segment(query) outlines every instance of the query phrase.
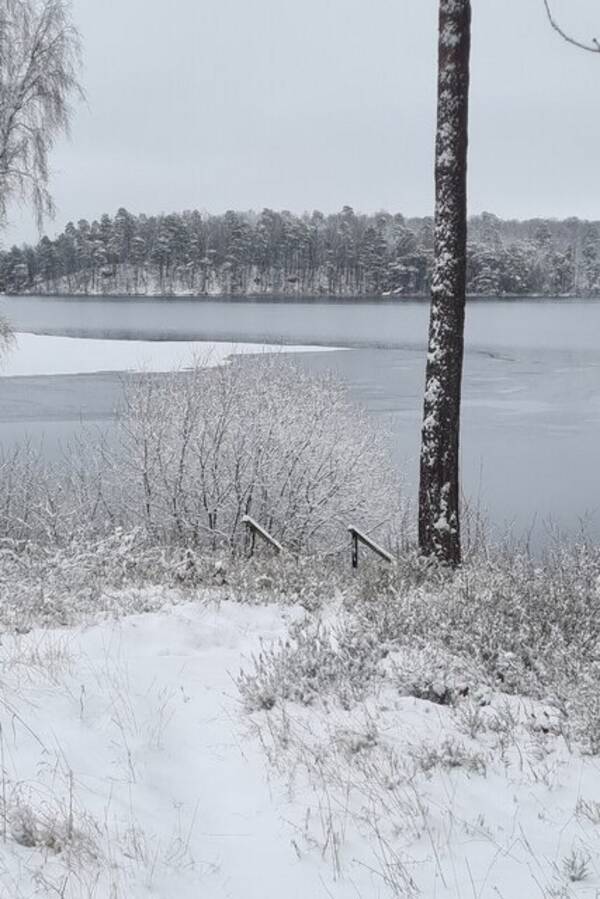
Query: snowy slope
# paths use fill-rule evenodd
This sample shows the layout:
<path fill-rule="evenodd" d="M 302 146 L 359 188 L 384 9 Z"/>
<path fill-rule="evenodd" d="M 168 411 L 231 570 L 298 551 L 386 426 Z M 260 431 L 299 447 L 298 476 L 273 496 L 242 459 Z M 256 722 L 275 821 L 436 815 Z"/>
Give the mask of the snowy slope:
<path fill-rule="evenodd" d="M 37 895 L 51 895 L 67 881 L 65 896 L 132 897 L 243 897 L 249 899 L 327 895 L 323 884 L 332 879 L 324 865 L 298 862 L 283 815 L 285 792 L 282 783 L 272 782 L 259 744 L 249 737 L 234 681 L 241 661 L 258 648 L 258 635 L 267 640 L 284 632 L 285 615 L 275 608 L 254 608 L 225 604 L 219 609 L 194 604 L 81 630 L 3 637 L 2 717 L 6 778 L 8 840 L 0 851 L 2 897 Z M 30 806 L 40 842 L 48 831 L 64 836 L 69 820 L 71 771 L 75 849 L 60 851 L 18 845 L 27 841 L 24 809 Z M 336 895 L 355 895 L 346 889 Z"/>
<path fill-rule="evenodd" d="M 332 702 L 304 707 L 293 704 L 253 713 L 245 711 L 236 682 L 240 667 L 252 668 L 252 655 L 285 634 L 289 623 L 304 614 L 300 609 L 227 603 L 169 603 L 160 611 L 82 627 L 2 636 L 0 709 L 5 837 L 0 846 L 0 897 L 48 896 L 144 899 L 301 899 L 411 896 L 504 898 L 599 895 L 600 783 L 597 761 L 579 756 L 547 728 L 531 728 L 531 721 L 545 721 L 543 710 L 516 698 L 492 699 L 480 713 L 470 705 L 459 711 L 399 694 L 388 685 L 349 711 Z M 476 719 L 488 715 L 489 728 Z"/>

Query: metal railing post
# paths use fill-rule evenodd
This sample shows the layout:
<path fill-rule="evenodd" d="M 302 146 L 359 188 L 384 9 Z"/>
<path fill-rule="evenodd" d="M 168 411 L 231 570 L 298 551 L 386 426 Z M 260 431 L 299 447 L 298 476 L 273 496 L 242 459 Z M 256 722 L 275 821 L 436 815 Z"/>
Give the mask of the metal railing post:
<path fill-rule="evenodd" d="M 242 517 L 242 522 L 252 533 L 250 555 L 254 553 L 255 539 L 256 535 L 260 536 L 263 540 L 269 544 L 278 554 L 283 552 L 283 547 L 271 534 L 253 519 L 250 516 L 246 515 Z"/>
<path fill-rule="evenodd" d="M 356 528 L 352 526 L 347 529 L 351 535 L 352 543 L 352 566 L 355 570 L 358 566 L 358 544 L 361 543 L 385 561 L 389 563 L 394 563 L 394 557 L 365 534 Z"/>

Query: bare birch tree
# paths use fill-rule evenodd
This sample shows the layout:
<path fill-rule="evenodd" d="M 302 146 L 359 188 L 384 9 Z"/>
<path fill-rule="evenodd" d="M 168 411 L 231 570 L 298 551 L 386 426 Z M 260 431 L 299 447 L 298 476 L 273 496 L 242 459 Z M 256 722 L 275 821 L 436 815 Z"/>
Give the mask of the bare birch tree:
<path fill-rule="evenodd" d="M 0 0 L 0 226 L 5 219 L 8 202 L 13 199 L 32 202 L 40 227 L 44 216 L 53 213 L 53 204 L 49 189 L 49 154 L 60 134 L 68 132 L 71 115 L 70 100 L 83 94 L 78 79 L 80 64 L 80 37 L 71 20 L 68 0 Z"/>
<path fill-rule="evenodd" d="M 435 175 L 436 187 L 435 248 L 420 467 L 419 520 L 419 545 L 422 552 L 454 565 L 461 562 L 459 503 L 459 444 L 461 389 L 464 347 L 464 327 L 466 287 L 467 189 L 468 112 L 470 65 L 471 0 L 439 0 L 438 100 Z"/>

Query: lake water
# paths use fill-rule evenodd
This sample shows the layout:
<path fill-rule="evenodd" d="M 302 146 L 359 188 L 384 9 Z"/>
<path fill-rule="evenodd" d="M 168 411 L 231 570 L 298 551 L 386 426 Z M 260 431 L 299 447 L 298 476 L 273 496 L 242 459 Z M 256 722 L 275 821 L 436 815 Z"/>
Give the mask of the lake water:
<path fill-rule="evenodd" d="M 172 364 L 172 347 L 182 347 L 177 359 L 185 362 L 189 341 L 219 341 L 346 348 L 342 351 L 298 353 L 298 358 L 313 369 L 334 368 L 345 378 L 354 397 L 392 426 L 395 455 L 413 493 L 416 485 L 428 314 L 427 303 L 402 301 L 305 301 L 242 300 L 58 298 L 12 297 L 1 300 L 0 309 L 19 333 L 83 339 L 77 354 L 74 345 L 43 340 L 31 354 L 36 366 L 18 354 L 10 363 L 21 375 L 1 379 L 0 426 L 4 443 L 12 443 L 26 434 L 45 439 L 49 447 L 68 436 L 81 420 L 109 426 L 123 377 L 115 372 L 130 367 L 138 349 L 160 340 L 164 369 Z M 464 493 L 487 509 L 489 518 L 500 531 L 511 525 L 516 536 L 533 529 L 535 543 L 541 542 L 550 522 L 569 534 L 576 532 L 584 520 L 588 533 L 600 538 L 600 302 L 579 300 L 523 301 L 484 300 L 468 303 L 461 461 Z M 65 368 L 67 355 L 74 360 Z"/>

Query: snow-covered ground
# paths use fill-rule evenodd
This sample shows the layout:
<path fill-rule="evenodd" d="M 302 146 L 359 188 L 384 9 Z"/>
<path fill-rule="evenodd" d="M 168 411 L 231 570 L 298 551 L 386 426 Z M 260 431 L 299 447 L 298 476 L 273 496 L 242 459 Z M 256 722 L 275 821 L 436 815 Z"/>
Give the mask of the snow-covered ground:
<path fill-rule="evenodd" d="M 600 781 L 597 761 L 572 752 L 537 705 L 512 697 L 487 697 L 485 707 L 470 700 L 453 708 L 401 695 L 387 686 L 347 711 L 336 704 L 277 704 L 270 710 L 248 712 L 235 682 L 241 666 L 252 670 L 252 656 L 285 634 L 290 623 L 306 613 L 299 609 L 201 600 L 176 604 L 165 590 L 163 610 L 74 628 L 2 636 L 0 698 L 3 815 L 0 826 L 0 896 L 12 899 L 39 896 L 89 899 L 320 899 L 369 899 L 404 896 L 510 899 L 599 895 Z M 148 604 L 156 608 L 156 589 Z"/>
<path fill-rule="evenodd" d="M 242 660 L 258 647 L 258 634 L 268 639 L 283 632 L 283 615 L 276 609 L 226 605 L 219 609 L 196 604 L 78 631 L 37 633 L 15 638 L 3 637 L 2 658 L 3 744 L 8 837 L 0 852 L 1 896 L 35 896 L 36 882 L 48 896 L 69 877 L 66 896 L 128 897 L 252 897 L 318 895 L 319 865 L 296 870 L 294 892 L 290 892 L 290 869 L 299 867 L 280 811 L 281 787 L 271 787 L 259 745 L 248 739 L 234 680 Z M 68 843 L 68 829 L 73 831 L 72 847 L 56 852 L 58 842 Z M 34 842 L 53 844 L 47 848 L 20 845 Z"/>
<path fill-rule="evenodd" d="M 209 365 L 218 365 L 232 355 L 283 351 L 281 347 L 267 344 L 218 342 L 212 341 L 157 341 L 77 338 L 17 333 L 16 344 L 2 360 L 0 366 L 0 376 L 66 375 L 71 374 L 137 370 L 160 372 L 170 371 L 191 364 L 194 358 L 204 361 Z M 286 346 L 284 352 L 328 351 L 329 347 L 295 346 Z"/>

